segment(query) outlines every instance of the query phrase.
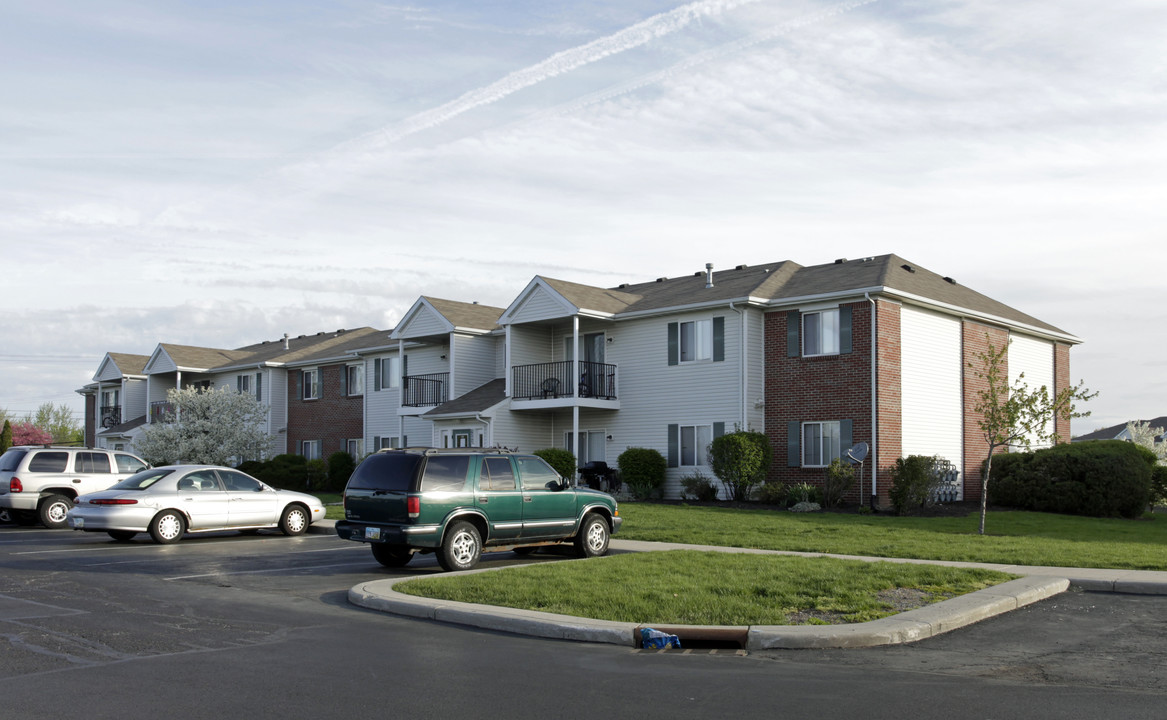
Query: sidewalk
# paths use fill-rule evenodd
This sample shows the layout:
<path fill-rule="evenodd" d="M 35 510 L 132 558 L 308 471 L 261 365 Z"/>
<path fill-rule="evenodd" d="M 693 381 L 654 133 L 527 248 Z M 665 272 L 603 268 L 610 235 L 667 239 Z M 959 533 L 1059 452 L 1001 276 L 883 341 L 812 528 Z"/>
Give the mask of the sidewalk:
<path fill-rule="evenodd" d="M 349 601 L 362 607 L 398 615 L 545 638 L 639 646 L 640 628 L 651 627 L 680 636 L 683 647 L 686 641 L 710 641 L 749 650 L 811 648 L 852 648 L 916 642 L 1040 601 L 1069 589 L 1140 594 L 1167 595 L 1167 572 L 1023 566 L 985 563 L 952 562 L 760 550 L 611 539 L 612 553 L 661 551 L 680 549 L 740 553 L 771 554 L 986 568 L 1024 576 L 1011 582 L 867 623 L 844 625 L 754 626 L 725 627 L 649 625 L 608 621 L 500 607 L 421 598 L 396 592 L 393 585 L 413 578 L 401 577 L 364 582 L 349 589 Z M 506 568 L 478 568 L 467 573 L 500 571 Z"/>

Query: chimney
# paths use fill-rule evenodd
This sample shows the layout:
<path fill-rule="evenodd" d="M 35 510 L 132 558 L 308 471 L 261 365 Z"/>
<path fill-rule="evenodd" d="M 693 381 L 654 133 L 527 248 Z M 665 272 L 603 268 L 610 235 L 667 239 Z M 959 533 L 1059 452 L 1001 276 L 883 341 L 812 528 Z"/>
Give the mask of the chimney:
<path fill-rule="evenodd" d="M 706 289 L 712 288 L 714 286 L 713 281 L 713 263 L 706 263 L 705 267 L 706 271 Z"/>
<path fill-rule="evenodd" d="M 283 338 L 283 344 L 284 350 L 289 350 L 289 335 L 286 333 L 284 333 Z"/>

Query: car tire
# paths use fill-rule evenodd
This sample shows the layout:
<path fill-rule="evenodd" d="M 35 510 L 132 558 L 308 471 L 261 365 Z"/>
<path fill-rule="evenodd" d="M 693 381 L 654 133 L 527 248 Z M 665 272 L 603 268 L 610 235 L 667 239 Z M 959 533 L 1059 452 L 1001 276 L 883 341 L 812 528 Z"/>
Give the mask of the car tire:
<path fill-rule="evenodd" d="M 149 532 L 154 541 L 160 544 L 175 543 L 182 539 L 186 529 L 185 518 L 177 511 L 170 510 L 161 513 L 152 520 L 149 527 Z"/>
<path fill-rule="evenodd" d="M 437 554 L 440 566 L 447 571 L 459 571 L 471 569 L 477 564 L 481 554 L 481 536 L 473 524 L 465 521 L 456 521 L 449 527 L 443 540 L 442 545 Z"/>
<path fill-rule="evenodd" d="M 119 542 L 126 542 L 132 540 L 138 533 L 134 531 L 116 530 L 110 530 L 106 532 L 110 537 Z"/>
<path fill-rule="evenodd" d="M 601 556 L 607 553 L 609 544 L 610 536 L 608 525 L 605 519 L 596 513 L 589 513 L 584 518 L 574 542 L 577 556 L 583 558 Z"/>
<path fill-rule="evenodd" d="M 73 506 L 73 501 L 65 495 L 50 495 L 39 503 L 38 507 L 39 521 L 48 529 L 59 529 L 67 527 L 66 515 Z"/>
<path fill-rule="evenodd" d="M 393 568 L 398 568 L 406 566 L 411 560 L 414 553 L 406 546 L 395 545 L 384 543 L 374 543 L 370 545 L 373 556 L 377 562 L 383 566 Z"/>
<path fill-rule="evenodd" d="M 296 504 L 292 504 L 285 508 L 279 522 L 279 526 L 284 535 L 289 536 L 295 536 L 300 535 L 306 532 L 310 523 L 310 517 L 307 510 L 302 505 Z"/>

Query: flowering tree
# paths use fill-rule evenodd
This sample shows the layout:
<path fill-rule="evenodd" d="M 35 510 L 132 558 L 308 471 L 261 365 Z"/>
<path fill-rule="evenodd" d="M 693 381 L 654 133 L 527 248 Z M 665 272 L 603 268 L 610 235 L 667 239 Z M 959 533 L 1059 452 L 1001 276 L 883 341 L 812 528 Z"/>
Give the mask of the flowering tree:
<path fill-rule="evenodd" d="M 182 390 L 168 390 L 168 400 L 172 409 L 163 421 L 148 424 L 133 445 L 145 461 L 155 465 L 186 463 L 225 465 L 234 460 L 262 458 L 269 445 L 270 437 L 266 431 L 266 408 L 250 394 L 235 392 L 225 388 L 214 390 L 190 388 Z"/>
<path fill-rule="evenodd" d="M 1155 438 L 1164 434 L 1164 429 L 1160 427 L 1151 427 L 1147 421 L 1135 421 L 1127 424 L 1126 428 L 1128 433 L 1131 437 L 1131 441 L 1150 450 L 1155 453 L 1159 464 L 1167 466 L 1167 442 L 1156 442 Z"/>
<path fill-rule="evenodd" d="M 984 381 L 986 387 L 976 392 L 973 409 L 979 417 L 978 424 L 988 445 L 989 454 L 982 480 L 979 534 L 984 534 L 987 505 L 987 490 L 991 472 L 993 455 L 999 448 L 1013 446 L 1028 449 L 1033 441 L 1040 443 L 1057 443 L 1060 439 L 1054 427 L 1056 418 L 1069 419 L 1088 416 L 1090 411 L 1078 412 L 1075 406 L 1076 401 L 1086 401 L 1098 395 L 1085 389 L 1082 382 L 1052 394 L 1045 385 L 1033 391 L 1024 381 L 1024 372 L 1020 375 L 1011 388 L 1007 381 L 1007 343 L 997 350 L 990 340 L 986 352 L 977 354 L 977 362 L 968 364 L 975 376 Z"/>
<path fill-rule="evenodd" d="M 53 442 L 53 438 L 51 434 L 45 430 L 36 426 L 28 421 L 20 421 L 11 424 L 12 434 L 12 445 L 38 445 L 49 444 Z"/>

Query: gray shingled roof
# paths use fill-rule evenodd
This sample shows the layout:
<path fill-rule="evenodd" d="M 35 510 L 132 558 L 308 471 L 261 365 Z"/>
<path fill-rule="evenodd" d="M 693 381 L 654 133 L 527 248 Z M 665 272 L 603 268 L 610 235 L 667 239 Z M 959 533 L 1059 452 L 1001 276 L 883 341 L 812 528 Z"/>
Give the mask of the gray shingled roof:
<path fill-rule="evenodd" d="M 165 343 L 159 345 L 174 362 L 176 366 L 183 368 L 210 369 L 217 367 L 237 364 L 248 357 L 250 353 L 245 352 Z"/>
<path fill-rule="evenodd" d="M 453 400 L 447 402 L 423 414 L 423 417 L 437 417 L 453 415 L 472 415 L 486 410 L 505 400 L 505 379 L 498 378 L 490 381 Z"/>
<path fill-rule="evenodd" d="M 379 335 L 387 335 L 387 331 L 379 330 L 368 327 L 288 337 L 288 349 L 284 348 L 284 339 L 262 342 L 234 350 L 178 345 L 162 343 L 162 347 L 179 367 L 192 368 L 208 371 L 214 371 L 246 365 L 257 365 L 262 363 L 287 364 L 310 362 L 341 357 L 356 349 L 367 347 Z"/>
<path fill-rule="evenodd" d="M 1082 435 L 1072 438 L 1073 442 L 1092 440 L 1104 440 L 1115 439 L 1126 427 L 1128 423 L 1125 422 L 1120 424 L 1104 428 Z M 1141 420 L 1129 422 L 1145 422 L 1152 428 L 1162 428 L 1167 429 L 1167 416 L 1162 416 L 1154 419 L 1145 421 Z"/>
<path fill-rule="evenodd" d="M 140 375 L 144 374 L 145 365 L 149 360 L 149 356 L 124 353 L 117 353 L 111 352 L 107 354 L 123 375 Z"/>
<path fill-rule="evenodd" d="M 498 328 L 498 321 L 505 309 L 473 303 L 462 302 L 424 296 L 422 297 L 453 325 L 457 327 L 490 331 Z"/>

